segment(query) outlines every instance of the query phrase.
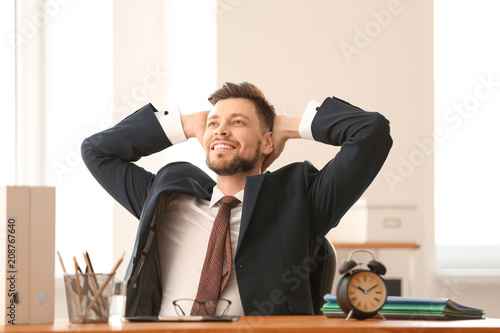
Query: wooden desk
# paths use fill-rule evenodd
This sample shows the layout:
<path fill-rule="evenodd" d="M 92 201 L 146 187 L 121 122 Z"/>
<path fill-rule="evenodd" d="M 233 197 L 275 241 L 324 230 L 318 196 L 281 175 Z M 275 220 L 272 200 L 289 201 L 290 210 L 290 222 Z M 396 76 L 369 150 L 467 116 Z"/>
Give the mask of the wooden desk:
<path fill-rule="evenodd" d="M 314 333 L 318 332 L 355 333 L 370 333 L 374 332 L 381 333 L 397 332 L 442 333 L 451 333 L 458 332 L 463 333 L 500 332 L 500 319 L 469 320 L 451 321 L 428 321 L 422 320 L 414 321 L 369 319 L 363 321 L 339 319 L 330 319 L 323 316 L 282 316 L 254 317 L 248 316 L 234 322 L 217 323 L 213 322 L 182 323 L 176 322 L 164 323 L 138 323 L 126 322 L 120 327 L 114 327 L 109 324 L 71 324 L 65 320 L 57 322 L 52 325 L 28 325 L 6 326 L 0 327 L 0 332 L 52 333 L 57 332 L 89 332 L 96 333 L 125 332 L 130 333 L 134 332 L 143 333 L 178 332 L 217 332 L 260 333 L 264 332 L 277 333 L 290 333 L 299 332 Z"/>

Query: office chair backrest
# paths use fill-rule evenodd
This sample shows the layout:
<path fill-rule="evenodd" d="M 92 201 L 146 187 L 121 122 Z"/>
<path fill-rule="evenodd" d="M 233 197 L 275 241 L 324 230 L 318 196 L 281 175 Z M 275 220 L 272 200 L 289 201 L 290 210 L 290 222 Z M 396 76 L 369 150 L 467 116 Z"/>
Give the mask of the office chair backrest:
<path fill-rule="evenodd" d="M 328 240 L 325 236 L 316 255 L 317 268 L 309 274 L 310 284 L 315 314 L 321 314 L 320 309 L 325 302 L 324 298 L 325 294 L 332 292 L 334 277 L 335 275 L 337 258 L 336 251 L 329 239 Z"/>

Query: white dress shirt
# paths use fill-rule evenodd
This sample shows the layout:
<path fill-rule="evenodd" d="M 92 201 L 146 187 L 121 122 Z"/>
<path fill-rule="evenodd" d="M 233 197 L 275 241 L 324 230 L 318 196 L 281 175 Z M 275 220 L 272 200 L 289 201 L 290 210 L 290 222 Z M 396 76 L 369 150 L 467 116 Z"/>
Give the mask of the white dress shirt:
<path fill-rule="evenodd" d="M 161 316 L 176 315 L 172 302 L 177 299 L 187 298 L 195 299 L 212 227 L 219 208 L 219 201 L 225 195 L 215 185 L 210 202 L 181 194 L 175 194 L 169 197 L 165 211 L 160 214 L 156 223 L 162 279 L 163 294 L 160 312 Z M 179 109 L 175 107 L 167 112 L 157 112 L 156 115 L 167 137 L 173 145 L 187 140 L 183 131 Z M 236 272 L 233 268 L 232 274 L 221 297 L 228 299 L 232 302 L 228 315 L 244 315 L 236 278 Z M 308 104 L 300 122 L 299 131 L 302 138 L 313 140 L 311 124 L 316 113 L 316 109 L 320 104 L 313 100 Z M 230 230 L 233 261 L 235 256 L 240 227 L 242 208 L 241 202 L 231 209 Z M 235 195 L 239 200 L 243 203 L 244 189 Z M 220 309 L 217 309 L 216 314 L 220 314 Z M 226 266 L 224 272 L 228 271 Z"/>
<path fill-rule="evenodd" d="M 175 194 L 170 197 L 165 211 L 156 222 L 158 242 L 158 248 L 160 255 L 163 293 L 160 316 L 176 315 L 172 302 L 177 299 L 187 298 L 195 299 L 212 227 L 220 206 L 219 201 L 225 195 L 218 188 L 214 187 L 212 198 L 210 202 L 182 194 Z M 232 303 L 228 315 L 244 315 L 236 280 L 236 273 L 234 269 L 221 298 L 229 299 Z M 231 209 L 230 228 L 230 233 L 233 261 L 235 256 L 240 227 L 242 204 L 241 202 Z M 234 196 L 243 202 L 244 191 L 242 190 Z M 226 262 L 224 262 L 224 273 L 227 272 Z M 219 314 L 219 308 L 215 314 Z"/>

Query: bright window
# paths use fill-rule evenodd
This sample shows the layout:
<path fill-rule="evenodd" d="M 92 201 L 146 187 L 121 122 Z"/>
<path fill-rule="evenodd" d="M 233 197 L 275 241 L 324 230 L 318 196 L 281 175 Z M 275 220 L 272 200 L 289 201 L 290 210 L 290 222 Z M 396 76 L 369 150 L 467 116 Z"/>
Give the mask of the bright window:
<path fill-rule="evenodd" d="M 500 206 L 500 157 L 498 146 L 500 139 L 498 128 L 500 121 L 500 47 L 498 42 L 500 2 L 493 0 L 435 0 L 435 184 L 435 232 L 438 269 L 474 269 L 497 274 L 500 270 Z"/>
<path fill-rule="evenodd" d="M 46 185 L 56 186 L 56 249 L 60 251 L 67 266 L 74 255 L 81 265 L 85 265 L 81 253 L 87 249 L 92 259 L 95 270 L 107 271 L 113 266 L 112 249 L 112 200 L 99 186 L 85 167 L 80 152 L 80 146 L 84 138 L 112 125 L 113 121 L 113 66 L 112 62 L 113 42 L 113 25 L 112 2 L 93 0 L 91 1 L 54 1 L 58 6 L 51 16 L 45 27 L 44 54 L 44 138 L 44 176 Z M 56 260 L 57 273 L 62 271 Z"/>
<path fill-rule="evenodd" d="M 16 135 L 15 104 L 15 49 L 12 40 L 7 38 L 7 36 L 13 36 L 15 32 L 15 1 L 0 1 L 0 27 L 2 32 L 0 42 L 0 79 L 0 99 L 2 102 L 2 109 L 0 112 L 0 138 L 2 154 L 2 161 L 0 164 L 0 185 L 13 185 L 15 182 L 15 161 L 16 157 L 15 150 Z"/>

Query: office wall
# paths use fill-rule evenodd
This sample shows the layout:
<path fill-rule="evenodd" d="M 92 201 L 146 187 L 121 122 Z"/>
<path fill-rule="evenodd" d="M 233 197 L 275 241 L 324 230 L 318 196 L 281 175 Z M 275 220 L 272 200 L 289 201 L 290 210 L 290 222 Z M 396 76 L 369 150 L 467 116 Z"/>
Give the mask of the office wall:
<path fill-rule="evenodd" d="M 368 199 L 382 196 L 388 200 L 401 199 L 416 200 L 422 207 L 432 186 L 431 157 L 426 156 L 424 161 L 408 177 L 400 166 L 402 161 L 418 162 L 411 149 L 419 148 L 414 141 L 432 138 L 433 109 L 432 60 L 432 3 L 428 1 L 367 0 L 363 1 L 323 1 L 319 0 L 307 1 L 266 0 L 238 1 L 221 0 L 219 4 L 218 39 L 218 83 L 247 80 L 255 83 L 264 90 L 279 112 L 291 114 L 300 114 L 311 97 L 321 102 L 326 96 L 335 95 L 363 108 L 381 112 L 391 121 L 394 146 L 385 166 L 367 194 Z M 307 158 L 321 166 L 331 157 L 332 148 L 314 144 L 310 145 L 311 149 L 300 149 L 302 142 L 296 142 L 277 163 L 276 167 L 292 160 Z M 221 10 L 221 3 L 234 6 L 225 11 Z"/>

